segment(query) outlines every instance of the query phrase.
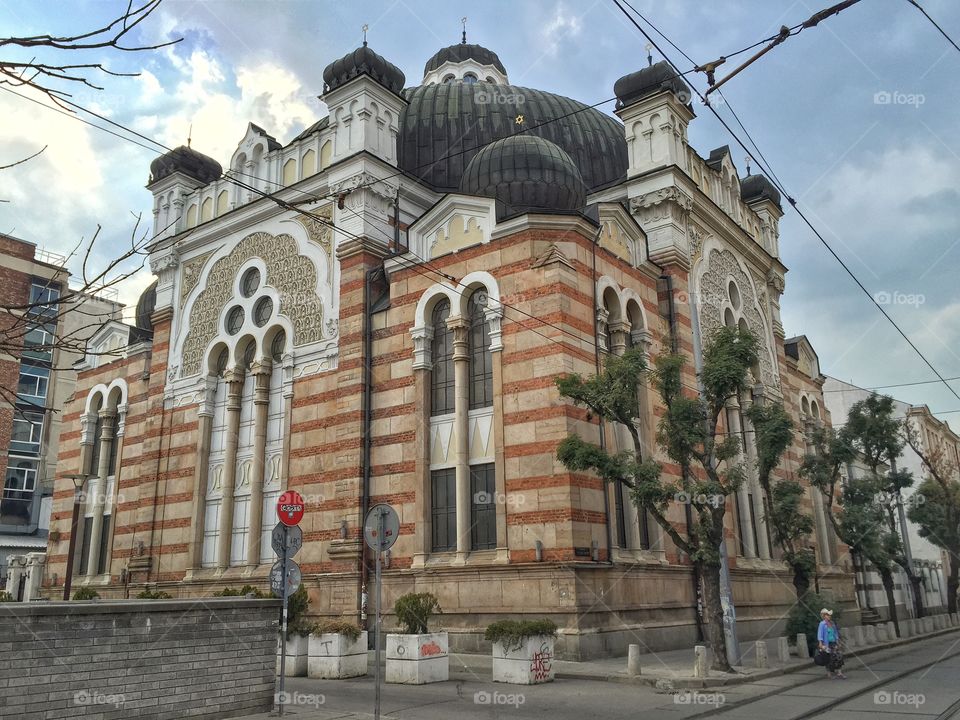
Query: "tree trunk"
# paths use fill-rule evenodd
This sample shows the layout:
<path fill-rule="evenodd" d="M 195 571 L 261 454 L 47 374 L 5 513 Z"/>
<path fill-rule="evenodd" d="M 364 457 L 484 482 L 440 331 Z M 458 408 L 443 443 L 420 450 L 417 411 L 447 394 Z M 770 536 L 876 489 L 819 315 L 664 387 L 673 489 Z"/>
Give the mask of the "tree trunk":
<path fill-rule="evenodd" d="M 920 618 L 925 616 L 925 610 L 923 596 L 922 577 L 912 573 L 908 575 L 912 590 L 915 617 Z"/>
<path fill-rule="evenodd" d="M 894 594 L 894 582 L 892 572 L 888 569 L 880 569 L 879 572 L 886 595 L 890 617 L 894 624 L 898 637 L 900 636 L 900 631 Z"/>
<path fill-rule="evenodd" d="M 947 599 L 948 611 L 951 615 L 957 613 L 957 603 L 958 585 L 960 585 L 960 556 L 952 554 L 949 558 L 950 571 L 947 580 Z"/>
<path fill-rule="evenodd" d="M 810 583 L 810 579 L 809 574 L 803 566 L 799 562 L 792 565 L 793 573 L 793 583 L 798 601 L 809 591 Z"/>
<path fill-rule="evenodd" d="M 713 659 L 711 669 L 720 672 L 731 672 L 731 667 L 728 659 L 725 641 L 724 618 L 720 592 L 720 566 L 703 563 L 699 565 L 699 573 L 703 579 L 704 601 L 704 613 L 707 625 L 706 629 Z"/>

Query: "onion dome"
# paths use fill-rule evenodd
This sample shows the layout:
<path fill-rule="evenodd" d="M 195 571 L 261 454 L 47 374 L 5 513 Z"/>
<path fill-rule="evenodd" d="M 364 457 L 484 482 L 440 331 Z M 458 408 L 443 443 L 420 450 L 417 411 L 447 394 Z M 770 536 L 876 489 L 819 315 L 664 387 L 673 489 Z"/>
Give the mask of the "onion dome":
<path fill-rule="evenodd" d="M 478 152 L 466 167 L 460 185 L 461 193 L 495 198 L 502 206 L 502 215 L 506 217 L 529 212 L 568 213 L 580 211 L 585 203 L 585 189 L 582 177 L 570 155 L 553 143 L 540 137 L 525 134 L 510 137 L 491 143 Z"/>
<path fill-rule="evenodd" d="M 401 113 L 398 146 L 398 167 L 439 192 L 458 192 L 465 167 L 481 148 L 494 141 L 513 136 L 519 129 L 530 128 L 525 137 L 540 137 L 559 147 L 572 159 L 589 192 L 624 181 L 627 173 L 627 149 L 623 125 L 614 118 L 575 100 L 548 92 L 517 86 L 479 82 L 470 84 L 457 82 L 425 85 L 404 90 L 404 97 L 408 102 Z"/>
<path fill-rule="evenodd" d="M 756 174 L 740 179 L 740 192 L 741 198 L 744 202 L 748 203 L 759 200 L 770 200 L 778 207 L 780 207 L 781 195 L 780 193 L 767 177 L 761 174 Z"/>
<path fill-rule="evenodd" d="M 396 94 L 400 93 L 403 88 L 405 81 L 404 73 L 397 67 L 375 52 L 365 42 L 362 46 L 330 64 L 323 70 L 323 78 L 327 92 L 331 91 L 362 75 L 367 75 L 377 82 Z"/>
<path fill-rule="evenodd" d="M 154 311 L 156 304 L 156 300 L 158 280 L 154 280 L 143 292 L 140 296 L 137 303 L 135 312 L 134 323 L 135 327 L 131 331 L 131 342 L 142 340 L 151 339 L 153 335 L 153 329 L 151 317 Z"/>
<path fill-rule="evenodd" d="M 442 66 L 445 62 L 460 63 L 470 59 L 480 65 L 494 66 L 502 75 L 507 75 L 506 70 L 496 53 L 480 45 L 466 43 L 465 38 L 463 42 L 443 48 L 430 58 L 425 65 L 424 72 L 425 76 Z"/>
<path fill-rule="evenodd" d="M 204 184 L 209 183 L 221 177 L 222 173 L 222 167 L 217 161 L 187 146 L 180 146 L 154 160 L 150 166 L 150 180 L 151 184 L 177 172 L 179 172 Z"/>
<path fill-rule="evenodd" d="M 689 87 L 667 61 L 661 61 L 640 70 L 622 77 L 615 82 L 614 91 L 617 98 L 617 107 L 622 108 L 637 102 L 645 97 L 655 94 L 663 90 L 671 90 L 683 104 L 690 104 L 692 93 Z"/>

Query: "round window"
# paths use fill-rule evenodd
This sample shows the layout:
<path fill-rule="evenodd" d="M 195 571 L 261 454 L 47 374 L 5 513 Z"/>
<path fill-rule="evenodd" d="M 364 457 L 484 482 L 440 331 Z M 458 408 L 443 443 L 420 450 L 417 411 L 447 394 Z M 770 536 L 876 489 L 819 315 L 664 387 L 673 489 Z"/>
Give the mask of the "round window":
<path fill-rule="evenodd" d="M 273 308 L 272 298 L 264 297 L 258 300 L 254 308 L 254 322 L 259 327 L 263 327 L 269 320 L 272 314 Z"/>
<path fill-rule="evenodd" d="M 251 297 L 257 290 L 260 286 L 261 278 L 259 269 L 255 268 L 250 268 L 244 272 L 241 278 L 240 286 L 242 297 Z"/>
<path fill-rule="evenodd" d="M 226 331 L 231 335 L 237 334 L 243 325 L 245 315 L 243 308 L 239 306 L 234 306 L 229 312 L 226 319 Z"/>
<path fill-rule="evenodd" d="M 286 343 L 285 332 L 281 329 L 274 337 L 271 346 L 271 353 L 272 359 L 276 362 L 280 362 L 284 351 Z"/>
<path fill-rule="evenodd" d="M 728 293 L 731 303 L 735 310 L 739 311 L 741 308 L 741 298 L 739 288 L 733 280 L 730 280 L 728 287 Z"/>

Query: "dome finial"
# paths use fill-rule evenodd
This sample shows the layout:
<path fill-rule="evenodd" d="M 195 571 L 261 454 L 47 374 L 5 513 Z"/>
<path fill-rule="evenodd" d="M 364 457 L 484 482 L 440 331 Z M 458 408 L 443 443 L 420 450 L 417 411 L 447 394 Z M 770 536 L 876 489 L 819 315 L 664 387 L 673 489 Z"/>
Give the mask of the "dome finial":
<path fill-rule="evenodd" d="M 368 24 L 364 24 L 362 27 L 363 37 L 363 46 L 366 47 L 367 45 L 367 32 L 369 28 Z"/>
<path fill-rule="evenodd" d="M 467 44 L 466 33 L 466 29 L 467 17 L 465 16 L 461 18 L 462 28 L 463 26 L 461 44 Z"/>
<path fill-rule="evenodd" d="M 189 148 L 191 147 L 192 133 L 192 121 L 191 123 L 188 130 L 187 147 Z"/>
<path fill-rule="evenodd" d="M 654 47 L 652 43 L 647 43 L 645 47 L 647 53 L 648 67 L 652 66 L 653 62 L 652 51 Z"/>
<path fill-rule="evenodd" d="M 752 158 L 748 153 L 745 157 L 746 169 L 746 170 L 748 178 L 751 174 L 751 167 L 750 163 L 752 162 Z"/>

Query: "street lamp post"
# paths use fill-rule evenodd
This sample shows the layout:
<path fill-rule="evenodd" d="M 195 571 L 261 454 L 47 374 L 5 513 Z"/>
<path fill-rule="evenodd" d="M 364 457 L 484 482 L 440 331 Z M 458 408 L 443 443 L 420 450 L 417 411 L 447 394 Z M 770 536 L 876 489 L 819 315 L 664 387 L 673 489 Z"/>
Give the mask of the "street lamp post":
<path fill-rule="evenodd" d="M 75 487 L 67 561 L 63 600 L 69 600 L 72 582 L 76 537 L 78 532 L 81 492 L 84 485 L 91 476 L 87 474 L 76 473 L 65 476 L 73 481 Z"/>

